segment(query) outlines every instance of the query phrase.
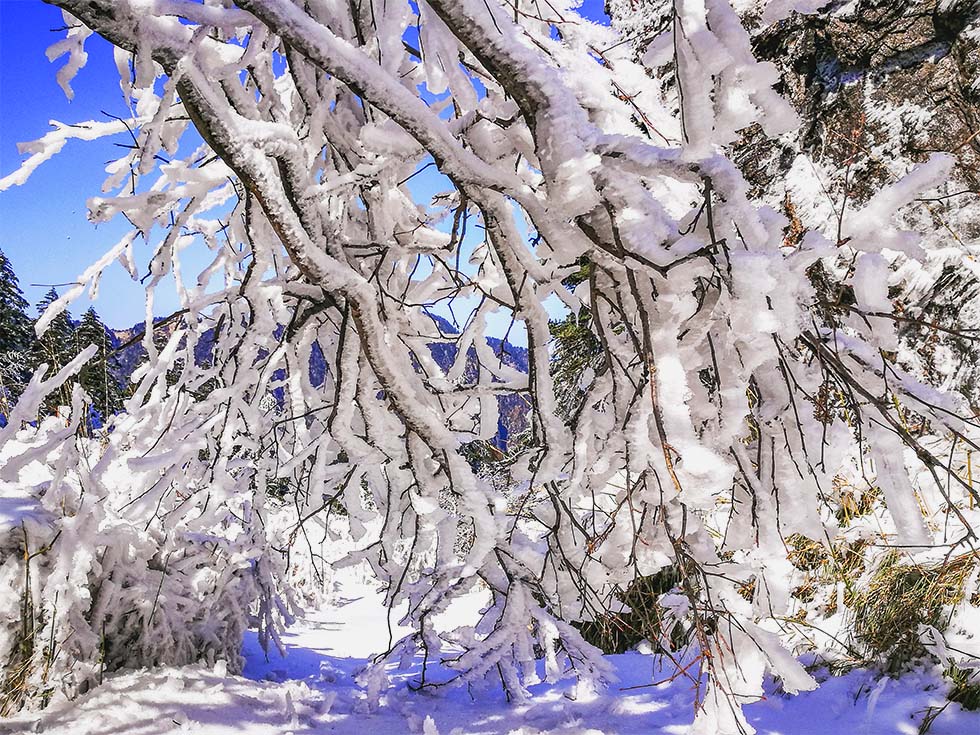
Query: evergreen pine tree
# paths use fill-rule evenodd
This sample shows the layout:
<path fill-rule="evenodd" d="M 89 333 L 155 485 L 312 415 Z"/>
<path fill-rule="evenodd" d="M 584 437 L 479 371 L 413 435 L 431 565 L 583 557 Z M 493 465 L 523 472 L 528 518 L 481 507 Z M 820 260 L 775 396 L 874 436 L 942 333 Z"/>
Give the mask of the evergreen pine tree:
<path fill-rule="evenodd" d="M 97 410 L 103 422 L 121 409 L 124 395 L 113 369 L 115 359 L 111 354 L 111 344 L 108 330 L 100 319 L 94 307 L 90 307 L 84 315 L 77 329 L 77 342 L 80 350 L 93 343 L 99 351 L 79 372 L 79 381 L 92 400 L 93 407 Z"/>
<path fill-rule="evenodd" d="M 30 362 L 26 353 L 35 339 L 31 320 L 27 314 L 28 303 L 22 293 L 11 263 L 0 250 L 0 413 L 6 414 L 9 407 L 9 403 L 16 400 L 30 376 Z"/>
<path fill-rule="evenodd" d="M 62 312 L 52 320 L 44 334 L 35 340 L 31 348 L 31 366 L 35 369 L 43 363 L 48 366 L 46 376 L 52 375 L 66 365 L 78 352 L 76 329 L 66 311 Z M 70 405 L 73 381 L 67 381 L 61 388 L 48 396 L 41 409 L 45 413 L 55 413 L 60 405 Z M 52 287 L 39 303 L 37 307 L 39 315 L 43 314 L 49 305 L 58 298 L 57 291 Z"/>

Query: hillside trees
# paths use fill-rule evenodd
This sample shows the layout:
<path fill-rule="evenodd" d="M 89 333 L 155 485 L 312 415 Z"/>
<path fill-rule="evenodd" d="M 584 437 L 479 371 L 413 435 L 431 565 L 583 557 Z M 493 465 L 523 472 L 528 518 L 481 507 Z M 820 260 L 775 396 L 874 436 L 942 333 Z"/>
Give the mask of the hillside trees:
<path fill-rule="evenodd" d="M 97 412 L 89 423 L 99 425 L 122 408 L 125 390 L 120 386 L 112 336 L 92 306 L 76 324 L 66 312 L 59 313 L 39 337 L 35 332 L 35 322 L 27 313 L 27 302 L 19 286 L 18 279 L 8 258 L 0 250 L 0 396 L 2 400 L 2 413 L 6 416 L 26 386 L 33 372 L 45 364 L 49 375 L 61 370 L 87 346 L 94 343 L 98 351 L 81 369 L 77 377 L 63 385 L 57 392 L 46 397 L 40 409 L 43 414 L 56 413 L 59 406 L 70 405 L 71 387 L 77 381 L 86 392 L 92 408 Z M 53 286 L 36 306 L 41 316 L 60 297 Z"/>
<path fill-rule="evenodd" d="M 878 189 L 831 237 L 814 228 L 787 239 L 790 218 L 759 201 L 731 156 L 750 128 L 768 140 L 794 135 L 800 119 L 774 89 L 778 69 L 753 57 L 751 38 L 725 0 L 678 0 L 642 58 L 612 30 L 584 22 L 567 2 L 439 0 L 350 4 L 277 0 L 227 2 L 52 0 L 67 13 L 68 36 L 54 51 L 69 54 L 61 84 L 84 63 L 83 43 L 93 31 L 113 44 L 133 119 L 57 127 L 26 149 L 32 155 L 0 187 L 18 184 L 72 137 L 93 138 L 134 128 L 139 144 L 110 165 L 104 194 L 88 200 L 94 222 L 123 214 L 134 226 L 41 319 L 47 327 L 117 259 L 137 278 L 134 242 L 144 236 L 154 247 L 145 279 L 149 307 L 161 281 L 174 273 L 183 309 L 181 325 L 159 346 L 148 316 L 136 389 L 97 463 L 64 463 L 65 455 L 93 451 L 59 428 L 0 438 L 13 456 L 44 457 L 59 484 L 36 498 L 55 519 L 35 532 L 52 545 L 36 561 L 38 637 L 66 641 L 52 663 L 36 654 L 21 668 L 70 692 L 92 680 L 100 633 L 112 646 L 111 667 L 236 655 L 243 624 L 258 624 L 272 640 L 290 610 L 270 488 L 289 487 L 299 529 L 339 502 L 358 549 L 346 562 L 368 562 L 415 632 L 392 644 L 364 680 L 375 699 L 385 687 L 383 663 L 416 652 L 442 663 L 415 682 L 423 688 L 490 680 L 518 700 L 541 678 L 577 677 L 586 689 L 607 679 L 606 663 L 571 624 L 607 615 L 620 589 L 669 569 L 677 584 L 660 597 L 665 647 L 695 684 L 700 732 L 748 731 L 740 706 L 761 697 L 764 672 L 773 671 L 788 693 L 816 686 L 788 648 L 800 641 L 789 538 L 832 547 L 846 531 L 838 520 L 842 480 L 874 484 L 884 496 L 877 541 L 913 553 L 968 553 L 976 541 L 969 501 L 978 494 L 951 466 L 947 446 L 975 446 L 974 420 L 963 397 L 938 391 L 894 360 L 899 338 L 888 288 L 895 257 L 923 263 L 931 243 L 895 218 L 918 197 L 949 193 L 952 159 L 927 156 Z M 57 598 L 67 547 L 58 525 L 72 526 L 81 506 L 131 534 L 125 586 L 102 586 L 107 566 L 73 566 L 78 588 L 103 592 Z M 532 407 L 530 436 L 506 459 L 510 484 L 505 497 L 460 454 L 462 444 L 494 436 L 499 393 L 523 394 Z M 548 299 L 576 314 L 575 336 L 589 353 L 572 391 L 556 391 Z M 529 374 L 507 366 L 484 341 L 491 316 L 513 322 L 528 340 Z M 810 273 L 843 257 L 854 265 L 835 276 L 853 292 L 855 309 L 829 315 Z M 440 635 L 433 620 L 470 591 L 487 595 L 488 603 L 473 626 Z M 460 331 L 446 334 L 428 311 L 460 300 L 473 304 Z M 416 200 L 408 181 L 432 167 L 446 190 L 429 201 Z M 21 596 L 23 549 L 9 536 L 7 584 Z M 147 603 L 156 584 L 182 604 L 173 618 Z M 443 372 L 429 354 L 438 342 L 455 344 L 457 362 Z M 186 272 L 183 254 L 192 247 L 211 259 L 200 275 Z M 314 343 L 328 364 L 321 386 L 308 379 Z M 203 563 L 215 594 L 203 594 L 191 571 Z M 87 542 L 121 563 L 112 540 L 101 535 Z M 193 350 L 208 335 L 213 359 L 198 365 Z M 480 363 L 476 380 L 462 379 L 472 346 Z M 2 471 L 7 484 L 29 483 L 12 463 Z M 78 363 L 34 393 L 56 389 Z"/>
<path fill-rule="evenodd" d="M 44 332 L 31 341 L 30 356 L 32 368 L 36 370 L 42 365 L 47 365 L 49 374 L 56 373 L 68 365 L 77 354 L 77 329 L 66 312 L 60 312 L 50 322 Z M 42 411 L 49 415 L 57 412 L 59 406 L 67 406 L 71 404 L 71 382 L 67 382 L 52 393 L 46 396 L 42 405 Z M 37 305 L 38 314 L 43 315 L 60 297 L 52 286 Z"/>
<path fill-rule="evenodd" d="M 17 277 L 8 258 L 0 250 L 0 400 L 4 415 L 10 402 L 16 400 L 30 376 L 29 362 L 25 358 L 25 352 L 33 340 L 33 333 L 31 321 L 27 313 L 28 304 L 21 291 Z"/>
<path fill-rule="evenodd" d="M 79 346 L 95 345 L 97 350 L 93 358 L 82 367 L 78 376 L 78 382 L 88 395 L 101 423 L 122 409 L 124 394 L 113 369 L 114 359 L 109 331 L 99 317 L 94 307 L 90 307 L 84 314 L 76 330 L 76 338 Z"/>

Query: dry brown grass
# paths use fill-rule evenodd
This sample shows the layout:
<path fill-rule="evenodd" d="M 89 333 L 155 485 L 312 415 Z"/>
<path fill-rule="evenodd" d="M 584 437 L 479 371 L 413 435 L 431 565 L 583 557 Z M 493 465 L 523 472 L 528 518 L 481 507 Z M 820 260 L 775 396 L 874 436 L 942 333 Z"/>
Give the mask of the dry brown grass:
<path fill-rule="evenodd" d="M 977 562 L 973 553 L 960 555 L 940 564 L 925 565 L 905 563 L 898 552 L 890 552 L 878 565 L 865 588 L 861 589 L 851 603 L 854 613 L 854 632 L 869 656 L 883 660 L 888 668 L 894 670 L 925 653 L 918 637 L 919 626 L 924 624 L 933 626 L 940 630 L 945 628 L 944 611 L 962 600 L 964 595 L 964 583 Z"/>

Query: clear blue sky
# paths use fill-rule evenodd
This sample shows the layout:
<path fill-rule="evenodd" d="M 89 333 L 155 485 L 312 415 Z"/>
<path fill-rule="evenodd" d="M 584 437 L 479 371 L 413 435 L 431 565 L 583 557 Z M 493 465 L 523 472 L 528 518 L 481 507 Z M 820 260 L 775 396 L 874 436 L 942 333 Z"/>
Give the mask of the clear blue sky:
<path fill-rule="evenodd" d="M 58 158 L 39 168 L 25 184 L 0 193 L 0 246 L 14 265 L 27 299 L 35 304 L 48 288 L 29 284 L 52 284 L 72 281 L 128 230 L 125 220 L 95 227 L 87 221 L 85 199 L 100 192 L 106 162 L 120 156 L 112 142 L 126 142 L 124 137 L 88 143 L 70 142 Z M 0 0 L 0 176 L 15 170 L 22 159 L 15 144 L 36 139 L 49 130 L 49 119 L 69 123 L 106 119 L 102 111 L 122 116 L 127 114 L 109 44 L 93 38 L 87 46 L 89 62 L 74 81 L 75 100 L 69 102 L 55 80 L 55 73 L 65 58 L 50 63 L 45 56 L 46 47 L 63 37 L 61 11 L 36 0 Z M 128 326 L 138 321 L 142 312 L 142 288 L 115 266 L 105 276 L 97 308 L 112 326 Z M 87 307 L 87 302 L 78 302 L 74 311 Z"/>
<path fill-rule="evenodd" d="M 52 284 L 70 283 L 128 230 L 128 224 L 120 218 L 96 227 L 87 221 L 86 198 L 98 194 L 105 176 L 105 164 L 121 155 L 115 144 L 128 142 L 126 134 L 93 142 L 69 142 L 59 156 L 36 170 L 25 185 L 0 193 L 0 246 L 12 263 L 28 300 L 34 305 Z M 69 102 L 54 79 L 66 56 L 49 63 L 44 53 L 48 46 L 64 37 L 61 11 L 38 0 L 0 0 L 0 177 L 15 170 L 23 158 L 16 148 L 18 142 L 35 140 L 48 131 L 50 119 L 68 123 L 107 119 L 103 112 L 128 117 L 109 44 L 94 36 L 85 43 L 89 61 L 72 82 L 76 98 Z M 116 327 L 129 326 L 143 319 L 143 290 L 116 264 L 106 271 L 96 307 L 107 324 Z M 157 295 L 156 313 L 165 315 L 178 306 L 174 295 L 165 289 Z M 601 0 L 584 0 L 584 15 L 606 23 Z M 136 262 L 144 266 L 149 257 L 148 246 L 141 243 Z M 90 303 L 82 299 L 72 309 L 76 315 Z"/>

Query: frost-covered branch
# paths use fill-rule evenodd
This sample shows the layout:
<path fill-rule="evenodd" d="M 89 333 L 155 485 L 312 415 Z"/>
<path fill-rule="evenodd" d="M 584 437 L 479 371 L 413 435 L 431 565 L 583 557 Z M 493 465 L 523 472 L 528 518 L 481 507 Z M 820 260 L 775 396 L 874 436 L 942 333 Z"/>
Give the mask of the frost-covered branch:
<path fill-rule="evenodd" d="M 143 577 L 128 584 L 182 596 L 199 632 L 183 637 L 155 603 L 113 623 L 143 647 L 129 660 L 118 650 L 113 664 L 183 660 L 230 651 L 247 619 L 274 633 L 288 611 L 288 572 L 277 555 L 317 529 L 325 544 L 333 531 L 325 516 L 338 507 L 359 549 L 348 560 L 369 562 L 416 633 L 391 645 L 386 661 L 416 650 L 443 661 L 451 676 L 418 682 L 425 687 L 495 677 L 515 699 L 540 678 L 534 660 L 544 657 L 546 677 L 602 682 L 608 667 L 576 628 L 615 609 L 615 590 L 671 569 L 679 583 L 662 598 L 665 649 L 678 625 L 707 678 L 697 725 L 705 732 L 747 731 L 740 705 L 761 697 L 763 674 L 772 670 L 792 692 L 815 685 L 787 649 L 780 623 L 793 613 L 787 537 L 830 543 L 836 535 L 834 484 L 844 475 L 876 476 L 890 512 L 888 538 L 926 547 L 934 540 L 901 452 L 907 446 L 932 476 L 964 545 L 976 539 L 962 505 L 972 488 L 941 482 L 944 465 L 908 427 L 909 412 L 964 441 L 974 436 L 962 402 L 918 382 L 894 364 L 897 319 L 890 319 L 885 248 L 924 258 L 915 236 L 892 220 L 896 212 L 949 175 L 947 161 L 936 156 L 875 197 L 834 243 L 814 230 L 787 244 L 788 218 L 756 202 L 729 152 L 749 125 L 777 137 L 799 122 L 774 91 L 775 68 L 754 58 L 749 35 L 725 0 L 680 0 L 642 64 L 613 30 L 586 22 L 564 1 L 543 16 L 528 3 L 467 0 L 344 4 L 258 0 L 223 3 L 51 0 L 115 46 L 134 119 L 104 124 L 106 133 L 131 128 L 137 145 L 111 166 L 106 196 L 89 200 L 94 218 L 123 214 L 134 232 L 84 276 L 60 309 L 117 257 L 137 276 L 132 244 L 137 232 L 154 245 L 147 278 L 145 362 L 134 377 L 135 390 L 94 463 L 37 501 L 64 526 L 90 505 L 141 537 Z M 45 618 L 45 635 L 62 636 L 84 621 L 87 638 L 60 655 L 58 672 L 93 658 L 119 581 L 93 563 L 71 578 L 97 592 Z M 531 430 L 492 464 L 507 481 L 503 493 L 471 456 L 497 434 L 501 399 L 526 398 Z M 572 386 L 555 384 L 552 294 L 574 313 L 590 347 Z M 853 311 L 829 320 L 812 271 L 846 249 L 855 267 L 844 276 L 857 298 Z M 221 634 L 208 638 L 206 623 L 218 602 L 190 598 L 175 568 L 189 569 L 207 549 L 223 605 Z M 474 627 L 441 639 L 432 620 L 456 598 L 478 588 L 491 600 Z M 529 345 L 526 377 L 486 342 L 493 317 L 515 324 Z M 27 453 L 33 441 L 53 468 L 93 450 L 32 437 L 28 429 L 6 451 Z M 169 273 L 178 285 L 182 318 L 154 330 L 154 290 Z M 19 184 L 68 137 L 95 137 L 92 126 L 79 134 L 60 126 L 3 185 Z M 425 202 L 413 190 L 413 177 L 435 173 L 445 191 Z M 45 584 L 57 584 L 56 538 L 46 538 Z M 294 513 L 289 531 L 279 535 L 269 519 L 286 502 Z M 184 252 L 208 252 L 207 268 L 190 274 Z M 101 535 L 91 555 L 116 553 Z M 177 642 L 164 657 L 152 654 L 164 639 Z M 73 71 L 85 57 L 73 40 Z"/>

